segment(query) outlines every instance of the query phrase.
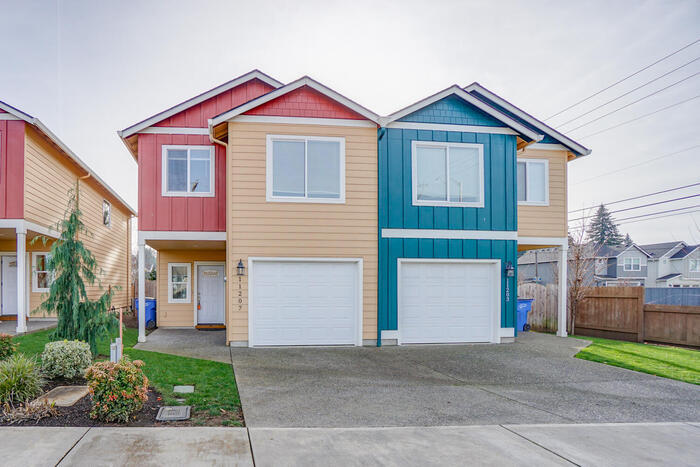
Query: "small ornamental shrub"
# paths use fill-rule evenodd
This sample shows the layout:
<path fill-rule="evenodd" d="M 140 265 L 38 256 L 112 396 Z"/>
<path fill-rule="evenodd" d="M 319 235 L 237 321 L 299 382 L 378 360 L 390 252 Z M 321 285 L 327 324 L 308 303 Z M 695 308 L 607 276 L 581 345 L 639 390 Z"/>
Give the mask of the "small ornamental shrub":
<path fill-rule="evenodd" d="M 68 379 L 72 379 L 78 376 L 83 376 L 85 370 L 92 362 L 90 347 L 86 342 L 62 340 L 64 341 L 51 342 L 47 343 L 41 356 L 41 365 L 43 374 L 48 378 L 52 379 L 60 377 Z"/>
<path fill-rule="evenodd" d="M 119 362 L 115 363 L 106 361 L 95 363 L 87 369 L 85 375 L 88 381 L 89 392 L 92 396 L 92 409 L 89 416 L 107 422 L 116 422 L 127 423 L 132 415 L 143 407 L 143 403 L 147 400 L 148 380 L 141 368 L 143 362 L 139 360 L 131 361 L 123 357 Z"/>
<path fill-rule="evenodd" d="M 44 382 L 35 359 L 27 357 L 22 354 L 15 354 L 5 360 L 0 361 L 0 405 L 8 404 L 12 406 L 26 402 L 41 394 Z"/>
<path fill-rule="evenodd" d="M 0 333 L 0 361 L 8 358 L 16 352 L 18 345 L 19 344 L 13 343 L 13 336 L 4 333 Z"/>

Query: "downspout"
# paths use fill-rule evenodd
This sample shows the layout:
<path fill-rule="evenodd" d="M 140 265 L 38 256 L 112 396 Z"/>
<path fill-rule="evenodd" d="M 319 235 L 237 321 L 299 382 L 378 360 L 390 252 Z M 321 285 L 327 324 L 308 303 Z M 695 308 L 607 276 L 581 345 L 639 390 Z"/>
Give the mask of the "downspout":
<path fill-rule="evenodd" d="M 380 284 L 379 278 L 378 276 L 377 285 L 377 305 L 378 303 L 377 312 L 377 347 L 381 347 L 382 344 L 381 339 L 382 326 L 380 316 L 379 304 L 380 302 L 379 298 L 381 293 L 379 284 Z M 378 130 L 378 156 L 379 154 L 379 143 L 383 138 L 386 133 L 386 128 L 380 127 Z M 378 235 L 377 239 L 378 243 L 378 253 L 381 254 L 379 250 L 381 247 L 381 226 L 378 221 Z M 380 180 L 381 174 L 379 174 L 378 179 L 378 189 L 379 191 Z M 379 160 L 378 165 L 379 167 Z"/>

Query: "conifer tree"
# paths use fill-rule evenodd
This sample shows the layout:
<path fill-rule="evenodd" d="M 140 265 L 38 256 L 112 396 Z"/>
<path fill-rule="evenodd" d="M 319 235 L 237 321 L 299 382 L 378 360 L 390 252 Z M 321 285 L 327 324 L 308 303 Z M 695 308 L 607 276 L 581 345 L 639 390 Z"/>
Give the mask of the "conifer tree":
<path fill-rule="evenodd" d="M 589 240 L 595 244 L 600 246 L 604 245 L 611 246 L 617 246 L 623 244 L 624 239 L 619 232 L 618 227 L 615 223 L 610 213 L 602 203 L 597 210 L 588 228 L 587 232 Z"/>
<path fill-rule="evenodd" d="M 624 243 L 625 246 L 630 246 L 634 243 L 629 234 L 628 232 L 625 236 Z"/>
<path fill-rule="evenodd" d="M 50 340 L 80 340 L 88 343 L 93 354 L 97 354 L 97 342 L 103 338 L 107 338 L 117 325 L 116 317 L 108 312 L 111 304 L 112 287 L 95 300 L 89 299 L 86 290 L 86 284 L 92 285 L 97 281 L 99 272 L 96 259 L 79 238 L 79 234 L 89 235 L 88 229 L 82 222 L 78 202 L 78 189 L 77 184 L 75 190 L 70 190 L 68 207 L 63 220 L 57 223 L 57 229 L 61 232 L 59 238 L 53 243 L 47 263 L 48 272 L 53 278 L 46 300 L 38 307 L 50 313 L 55 312 L 58 318 L 57 328 L 50 334 Z"/>

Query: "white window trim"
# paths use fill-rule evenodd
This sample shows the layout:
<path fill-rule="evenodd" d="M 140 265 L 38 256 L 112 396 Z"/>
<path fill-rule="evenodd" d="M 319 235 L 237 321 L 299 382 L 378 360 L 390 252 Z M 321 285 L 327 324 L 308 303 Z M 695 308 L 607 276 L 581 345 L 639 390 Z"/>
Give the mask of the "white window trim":
<path fill-rule="evenodd" d="M 206 145 L 162 145 L 162 152 L 161 179 L 161 193 L 163 197 L 215 197 L 216 163 L 215 150 L 214 146 Z M 190 192 L 190 149 L 210 150 L 210 186 L 211 190 L 208 192 Z M 167 151 L 171 149 L 187 150 L 187 192 L 175 191 L 171 192 L 167 190 Z"/>
<path fill-rule="evenodd" d="M 292 135 L 274 135 L 268 134 L 266 140 L 266 202 L 283 202 L 329 204 L 345 204 L 345 138 L 341 137 L 324 137 Z M 340 159 L 339 163 L 340 169 L 340 198 L 310 198 L 307 196 L 308 174 L 306 146 L 305 144 L 305 193 L 304 197 L 273 196 L 273 141 L 327 141 L 338 142 L 340 145 Z"/>
<path fill-rule="evenodd" d="M 623 270 L 626 271 L 641 271 L 642 263 L 641 258 L 640 258 L 627 257 L 623 259 Z M 638 261 L 638 267 L 635 267 L 634 259 Z M 628 262 L 629 259 L 629 264 Z"/>
<path fill-rule="evenodd" d="M 689 272 L 694 273 L 700 272 L 700 259 L 695 259 L 691 258 L 690 260 L 689 258 Z M 693 268 L 692 266 L 694 263 L 695 267 Z"/>
<path fill-rule="evenodd" d="M 50 288 L 38 288 L 38 279 L 37 260 L 39 256 L 46 256 L 50 255 L 50 252 L 32 252 L 32 292 L 39 293 L 48 293 L 50 290 Z M 53 274 L 51 274 L 50 282 L 52 282 L 55 278 Z M 47 271 L 41 271 L 44 272 L 49 272 Z"/>
<path fill-rule="evenodd" d="M 104 227 L 111 228 L 111 210 L 112 206 L 110 202 L 106 200 L 103 199 L 102 212 L 102 224 Z M 104 222 L 104 208 L 105 204 L 107 204 L 109 213 L 109 221 L 106 225 Z"/>
<path fill-rule="evenodd" d="M 191 263 L 168 263 L 168 303 L 176 304 L 179 303 L 191 303 L 192 291 L 192 277 L 191 273 L 192 267 Z M 187 271 L 187 297 L 184 299 L 174 299 L 172 296 L 172 287 L 173 283 L 172 278 L 172 267 L 186 267 Z"/>
<path fill-rule="evenodd" d="M 518 205 L 529 206 L 549 206 L 549 186 L 550 182 L 549 175 L 549 159 L 535 159 L 517 158 L 516 169 L 516 184 L 517 182 L 517 163 L 521 163 L 521 162 L 526 164 L 526 178 L 527 180 L 528 166 L 531 164 L 544 164 L 545 170 L 544 179 L 545 177 L 545 197 L 544 202 L 534 201 L 518 201 Z M 527 198 L 527 189 L 525 194 Z M 517 189 L 516 191 L 516 198 L 517 196 Z"/>
<path fill-rule="evenodd" d="M 458 207 L 468 207 L 483 208 L 485 204 L 484 175 L 484 160 L 483 145 L 474 143 L 459 143 L 419 141 L 412 141 L 411 155 L 412 177 L 412 204 L 415 206 L 435 206 Z M 455 202 L 449 201 L 419 200 L 417 190 L 417 150 L 418 146 L 428 146 L 446 148 L 447 160 L 446 158 L 447 181 L 447 196 L 449 200 L 449 148 L 454 147 L 478 149 L 479 165 L 479 201 L 473 202 Z"/>

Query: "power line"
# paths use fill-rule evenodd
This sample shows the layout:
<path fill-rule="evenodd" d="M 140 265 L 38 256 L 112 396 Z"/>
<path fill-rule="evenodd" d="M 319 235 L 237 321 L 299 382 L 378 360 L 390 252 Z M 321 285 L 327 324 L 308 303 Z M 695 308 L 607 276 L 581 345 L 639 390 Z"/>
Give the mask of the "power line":
<path fill-rule="evenodd" d="M 646 117 L 677 106 L 691 101 L 700 97 L 700 94 L 693 97 L 673 104 L 643 115 L 639 117 L 629 120 L 613 126 L 585 136 L 579 138 L 581 139 L 585 139 L 608 131 L 619 127 L 636 121 Z"/>
<path fill-rule="evenodd" d="M 664 77 L 669 75 L 674 72 L 680 70 L 680 69 L 700 60 L 700 57 L 698 57 L 681 66 L 670 71 L 639 86 L 606 102 L 605 103 L 593 108 L 589 111 L 585 112 L 578 116 L 557 125 L 557 128 L 560 128 L 589 114 L 592 113 L 601 108 L 635 92 L 652 83 L 659 80 Z M 685 80 L 682 80 L 677 83 L 674 83 L 672 86 L 681 82 Z M 661 89 L 659 92 L 664 91 Z M 663 89 L 668 89 L 667 87 Z"/>
<path fill-rule="evenodd" d="M 700 194 L 695 194 L 687 196 L 673 199 L 636 206 L 631 207 L 612 211 L 610 211 L 610 214 L 624 212 L 657 205 L 686 199 L 693 198 L 700 196 Z M 596 213 L 591 215 L 585 216 L 578 218 L 570 220 L 575 221 L 588 219 L 596 216 Z"/>
<path fill-rule="evenodd" d="M 594 97 L 638 74 L 646 70 L 680 52 L 690 47 L 700 41 L 700 39 L 698 39 L 665 56 L 660 59 L 625 77 L 597 92 L 577 102 L 554 114 L 544 119 L 545 121 L 557 116 L 566 111 L 581 104 Z"/>
<path fill-rule="evenodd" d="M 700 147 L 700 144 L 698 144 L 693 146 L 660 156 L 649 159 L 645 161 L 608 172 L 606 172 L 597 176 L 582 180 L 572 184 L 573 185 L 577 185 L 603 177 L 624 171 L 644 165 L 657 160 L 673 156 L 687 151 L 693 149 Z"/>
<path fill-rule="evenodd" d="M 606 203 L 600 203 L 607 206 L 624 202 L 647 197 L 688 188 L 700 185 L 700 182 L 696 183 L 672 188 L 659 191 L 651 193 L 640 195 L 629 198 L 624 199 Z M 571 213 L 593 209 L 599 207 L 599 205 L 594 206 L 590 206 L 590 207 L 573 210 L 568 212 L 569 214 Z"/>
<path fill-rule="evenodd" d="M 691 214 L 696 212 L 700 212 L 700 209 L 696 210 L 671 214 L 668 214 L 655 217 L 635 220 L 624 222 L 619 223 L 622 224 L 627 224 L 652 220 L 668 217 L 681 216 L 679 215 Z"/>
<path fill-rule="evenodd" d="M 614 219 L 616 223 L 627 220 L 641 218 L 667 213 L 681 211 L 693 208 L 697 208 L 700 207 L 700 204 L 696 204 L 696 205 L 679 208 L 671 209 L 669 210 L 659 211 L 652 213 L 645 214 L 619 219 Z"/>

